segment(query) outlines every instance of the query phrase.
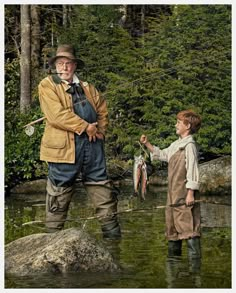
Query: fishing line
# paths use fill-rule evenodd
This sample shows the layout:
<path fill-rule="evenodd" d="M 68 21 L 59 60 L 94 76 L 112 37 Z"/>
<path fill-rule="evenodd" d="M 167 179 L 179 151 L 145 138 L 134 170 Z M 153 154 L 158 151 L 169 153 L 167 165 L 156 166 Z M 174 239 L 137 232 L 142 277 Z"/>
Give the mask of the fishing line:
<path fill-rule="evenodd" d="M 121 88 L 126 90 L 127 89 L 129 88 L 130 84 L 137 85 L 141 84 L 141 82 L 145 82 L 145 81 L 150 79 L 151 76 L 156 75 L 158 76 L 155 78 L 160 78 L 164 76 L 168 75 L 174 72 L 179 68 L 181 68 L 184 66 L 189 65 L 187 66 L 194 65 L 201 65 L 207 62 L 213 61 L 213 59 L 209 59 L 209 60 L 201 62 L 196 62 L 186 63 L 172 67 L 165 69 L 160 69 L 162 70 L 152 72 L 147 75 L 148 74 L 145 74 L 146 78 L 142 77 L 139 78 L 131 81 L 120 83 L 119 81 L 119 85 L 113 90 L 107 91 L 101 94 L 101 96 L 106 96 L 111 93 L 116 92 Z M 47 118 L 45 117 L 43 117 L 31 122 L 24 126 L 25 127 L 34 124 L 43 120 Z M 60 73 L 54 72 L 48 73 L 50 74 L 58 74 Z M 66 108 L 65 109 L 65 110 L 70 109 L 70 107 Z M 161 74 L 159 76 L 159 73 L 163 73 Z M 222 62 L 218 62 L 218 64 L 220 63 Z M 94 97 L 96 96 L 91 96 Z"/>
<path fill-rule="evenodd" d="M 106 96 L 106 95 L 111 93 L 117 91 L 117 88 L 121 87 L 126 89 L 127 88 L 123 86 L 125 85 L 128 85 L 134 83 L 135 83 L 140 80 L 145 81 L 146 79 L 150 79 L 149 78 L 148 76 L 147 78 L 142 80 L 142 78 L 137 79 L 129 82 L 126 82 L 122 84 L 115 89 L 110 91 L 108 91 L 102 94 L 102 96 Z M 22 127 L 26 127 L 26 134 L 28 129 L 29 132 L 29 136 L 33 134 L 32 127 L 30 130 L 29 127 L 36 123 L 43 121 L 43 120 L 47 118 L 46 117 L 42 117 L 25 125 Z M 59 74 L 61 73 L 54 72 L 49 73 L 52 74 Z M 164 73 L 164 74 L 159 77 L 161 77 L 168 74 L 169 73 Z M 155 72 L 154 72 L 149 75 L 149 76 L 157 73 Z M 70 107 L 66 107 L 68 108 L 65 108 L 65 110 L 70 109 Z M 92 96 L 94 98 L 95 96 L 96 95 Z M 170 67 L 169 71 L 171 69 Z"/>
<path fill-rule="evenodd" d="M 151 212 L 157 212 L 154 210 L 167 208 L 169 207 L 173 208 L 177 207 L 186 206 L 186 204 L 184 203 L 178 203 L 180 204 L 162 205 L 154 207 L 138 209 L 131 208 L 124 210 L 108 214 L 109 215 L 103 216 L 94 216 L 83 218 L 76 218 L 78 219 L 72 218 L 68 218 L 64 221 L 70 222 L 74 222 L 82 224 L 81 221 L 85 221 L 97 219 L 98 220 L 104 219 L 108 217 L 125 213 L 134 212 L 140 212 L 142 213 L 147 211 Z M 220 205 L 232 206 L 228 203 L 221 203 L 216 201 L 206 200 L 196 200 L 195 199 L 194 204 L 205 203 Z M 38 224 L 42 224 L 54 222 L 63 222 L 61 221 L 47 221 L 35 220 L 37 221 L 32 221 L 21 224 L 21 226 L 24 226 Z"/>
<path fill-rule="evenodd" d="M 120 88 L 127 89 L 129 84 L 134 84 L 134 86 L 137 82 L 139 83 L 143 81 L 145 81 L 149 79 L 149 77 L 156 74 L 159 78 L 172 73 L 176 71 L 179 68 L 185 67 L 185 69 L 187 64 L 187 66 L 194 65 L 202 65 L 207 62 L 213 61 L 213 59 L 211 60 L 212 59 L 205 61 L 201 62 L 197 62 L 185 63 L 164 69 L 160 68 L 159 69 L 161 70 L 148 73 L 148 77 L 147 74 L 147 73 L 143 76 L 137 79 L 134 79 L 134 80 L 121 83 L 119 80 L 119 84 L 116 88 L 116 89 L 102 93 L 102 96 L 105 96 L 110 93 L 114 92 L 118 89 Z M 153 67 L 152 69 L 158 68 L 159 67 Z M 215 69 L 219 68 L 216 65 Z M 157 64 L 155 62 L 151 64 Z M 54 72 L 56 73 L 54 74 L 60 74 L 58 73 Z M 218 62 L 218 64 L 220 63 L 222 62 Z M 107 65 L 108 67 L 110 66 L 108 65 Z M 146 78 L 143 77 L 145 76 Z"/>
<path fill-rule="evenodd" d="M 144 152 L 147 157 L 149 157 L 149 155 L 140 142 L 139 140 L 138 142 L 140 146 L 140 149 Z"/>

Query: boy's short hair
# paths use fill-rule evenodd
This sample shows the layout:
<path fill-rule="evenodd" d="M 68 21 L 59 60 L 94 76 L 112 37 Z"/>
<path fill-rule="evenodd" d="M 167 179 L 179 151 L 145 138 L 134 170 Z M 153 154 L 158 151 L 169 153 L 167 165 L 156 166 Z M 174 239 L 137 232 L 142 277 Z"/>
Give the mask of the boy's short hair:
<path fill-rule="evenodd" d="M 191 110 L 186 110 L 180 111 L 177 115 L 177 119 L 182 120 L 185 125 L 190 124 L 190 133 L 193 134 L 197 132 L 200 129 L 201 125 L 201 119 L 200 115 L 196 114 L 193 110 L 189 109 Z"/>

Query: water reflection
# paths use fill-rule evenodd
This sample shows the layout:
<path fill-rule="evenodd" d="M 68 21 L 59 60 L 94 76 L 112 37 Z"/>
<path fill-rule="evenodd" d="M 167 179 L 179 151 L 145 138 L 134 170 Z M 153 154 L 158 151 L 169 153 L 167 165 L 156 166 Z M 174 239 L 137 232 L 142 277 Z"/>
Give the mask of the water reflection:
<path fill-rule="evenodd" d="M 167 257 L 166 264 L 166 274 L 167 288 L 202 288 L 201 275 L 201 260 L 200 258 L 196 259 L 194 259 L 188 262 L 181 257 L 180 256 L 177 256 L 173 257 Z"/>
<path fill-rule="evenodd" d="M 137 198 L 132 198 L 132 186 L 121 186 L 119 198 L 119 219 L 122 231 L 122 239 L 115 241 L 103 240 L 101 234 L 99 223 L 94 219 L 85 219 L 94 215 L 92 206 L 82 187 L 78 185 L 70 207 L 66 228 L 73 227 L 81 228 L 91 234 L 106 247 L 120 264 L 122 271 L 117 273 L 102 274 L 93 274 L 89 272 L 72 273 L 63 275 L 42 275 L 22 277 L 6 276 L 5 288 L 12 288 L 231 288 L 231 206 L 223 203 L 230 203 L 230 197 L 214 197 L 213 200 L 222 204 L 201 203 L 202 227 L 201 245 L 202 249 L 202 259 L 189 262 L 187 254 L 187 244 L 183 240 L 182 257 L 168 258 L 167 242 L 164 235 L 165 229 L 164 208 L 154 209 L 156 207 L 165 205 L 166 197 L 166 188 L 149 187 L 146 201 L 142 202 Z M 44 232 L 44 225 L 36 222 L 44 220 L 44 205 L 45 195 L 20 195 L 12 196 L 6 200 L 5 209 L 5 231 L 6 243 L 20 237 L 34 233 Z M 36 223 L 29 225 L 23 225 L 32 221 Z M 137 211 L 124 212 L 129 209 Z M 212 197 L 205 197 L 209 201 Z"/>

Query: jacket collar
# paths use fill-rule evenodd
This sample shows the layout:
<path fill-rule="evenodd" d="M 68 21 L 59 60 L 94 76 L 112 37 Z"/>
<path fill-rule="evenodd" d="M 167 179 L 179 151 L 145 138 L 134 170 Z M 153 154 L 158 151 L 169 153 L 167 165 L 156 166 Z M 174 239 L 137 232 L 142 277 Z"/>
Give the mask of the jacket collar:
<path fill-rule="evenodd" d="M 52 77 L 53 82 L 57 84 L 60 84 L 62 81 L 58 75 L 57 74 L 53 74 Z"/>
<path fill-rule="evenodd" d="M 57 74 L 53 74 L 52 77 L 54 83 L 59 84 L 62 82 L 64 82 L 68 84 L 68 82 L 61 79 Z M 73 82 L 78 83 L 80 82 L 78 77 L 75 73 L 73 77 Z"/>

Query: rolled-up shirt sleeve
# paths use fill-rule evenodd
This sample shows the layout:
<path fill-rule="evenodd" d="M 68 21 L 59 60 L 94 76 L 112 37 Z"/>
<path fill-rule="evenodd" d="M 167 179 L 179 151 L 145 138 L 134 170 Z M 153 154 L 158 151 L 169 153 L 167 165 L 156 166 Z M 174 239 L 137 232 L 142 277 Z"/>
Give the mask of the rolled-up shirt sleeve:
<path fill-rule="evenodd" d="M 185 150 L 186 160 L 186 168 L 187 172 L 186 179 L 186 188 L 189 189 L 195 190 L 199 190 L 200 185 L 199 178 L 198 156 L 198 151 L 197 153 L 196 145 L 192 143 L 190 143 L 186 146 Z"/>
<path fill-rule="evenodd" d="M 164 161 L 168 161 L 168 158 L 169 148 L 166 148 L 162 150 L 160 150 L 160 148 L 156 146 L 154 146 L 154 149 L 152 153 L 150 153 L 150 155 L 151 161 L 156 160 Z"/>

